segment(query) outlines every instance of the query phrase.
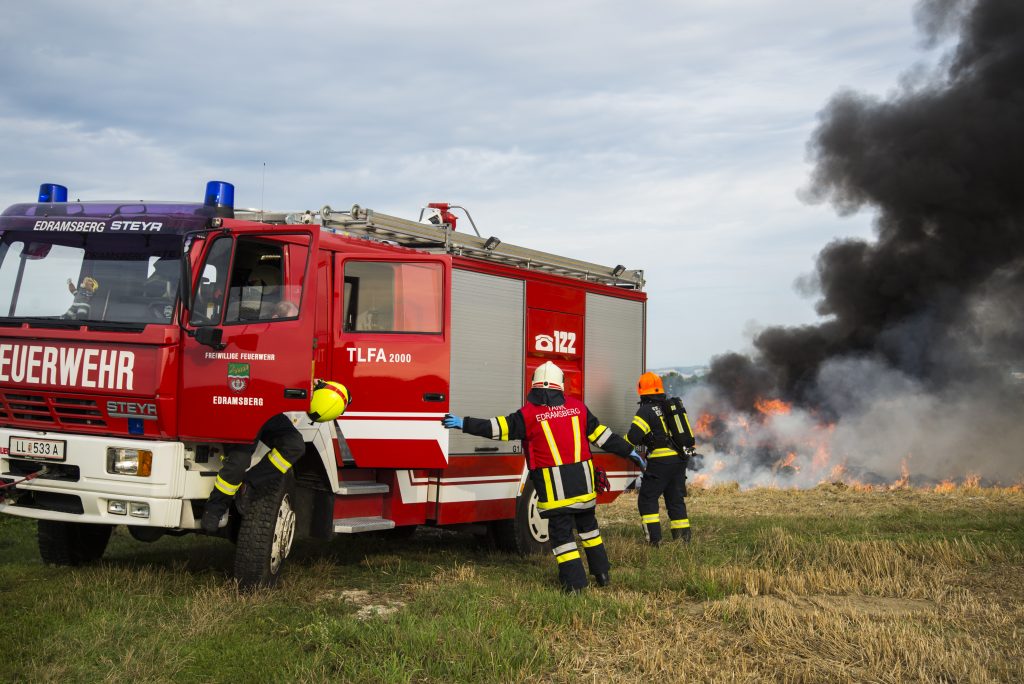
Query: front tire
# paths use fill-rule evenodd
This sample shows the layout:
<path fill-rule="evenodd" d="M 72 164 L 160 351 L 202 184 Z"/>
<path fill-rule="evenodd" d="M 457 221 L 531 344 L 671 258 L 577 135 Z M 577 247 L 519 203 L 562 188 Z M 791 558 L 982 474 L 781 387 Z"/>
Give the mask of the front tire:
<path fill-rule="evenodd" d="M 102 556 L 109 542 L 113 527 L 109 525 L 43 520 L 39 520 L 37 530 L 38 547 L 43 561 L 49 565 L 76 566 L 88 564 L 98 561 Z"/>
<path fill-rule="evenodd" d="M 296 520 L 293 476 L 289 471 L 275 488 L 259 493 L 254 492 L 239 526 L 234 566 L 234 575 L 242 589 L 268 588 L 277 585 L 284 562 L 291 550 L 296 530 Z"/>
<path fill-rule="evenodd" d="M 523 492 L 517 499 L 515 519 L 494 521 L 489 526 L 492 539 L 499 549 L 525 556 L 542 555 L 550 552 L 550 537 L 548 531 L 548 521 L 540 517 L 536 490 L 531 480 L 527 479 Z"/>

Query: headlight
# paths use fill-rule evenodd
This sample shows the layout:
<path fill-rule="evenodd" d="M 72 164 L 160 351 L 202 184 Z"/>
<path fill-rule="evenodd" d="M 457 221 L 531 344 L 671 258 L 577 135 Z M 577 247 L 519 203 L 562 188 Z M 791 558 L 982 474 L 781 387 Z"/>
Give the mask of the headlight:
<path fill-rule="evenodd" d="M 152 466 L 152 451 L 129 448 L 119 448 L 109 447 L 107 451 L 107 472 L 112 474 L 131 475 L 143 477 L 150 477 Z"/>

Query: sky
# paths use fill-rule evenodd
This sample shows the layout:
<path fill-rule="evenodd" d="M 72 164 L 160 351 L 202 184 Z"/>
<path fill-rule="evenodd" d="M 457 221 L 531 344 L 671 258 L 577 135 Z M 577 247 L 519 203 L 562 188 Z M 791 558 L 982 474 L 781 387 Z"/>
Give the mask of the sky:
<path fill-rule="evenodd" d="M 696 0 L 635 3 L 594 1 L 496 3 L 394 0 L 367 3 L 210 0 L 33 1 L 5 6 L 0 43 L 0 207 L 35 199 L 40 182 L 68 185 L 71 199 L 201 200 L 207 179 L 226 180 L 236 185 L 236 205 L 285 211 L 359 205 L 414 220 L 427 202 L 446 201 L 465 206 L 484 236 L 594 262 L 645 270 L 648 296 L 648 367 L 706 364 L 717 353 L 749 350 L 751 334 L 763 326 L 815 323 L 814 294 L 799 286 L 821 248 L 834 238 L 872 236 L 872 215 L 838 216 L 830 206 L 800 200 L 811 174 L 805 148 L 829 99 L 846 88 L 883 98 L 940 53 L 925 46 L 913 23 L 913 3 L 905 0 L 832 0 L 822 3 L 744 0 Z"/>

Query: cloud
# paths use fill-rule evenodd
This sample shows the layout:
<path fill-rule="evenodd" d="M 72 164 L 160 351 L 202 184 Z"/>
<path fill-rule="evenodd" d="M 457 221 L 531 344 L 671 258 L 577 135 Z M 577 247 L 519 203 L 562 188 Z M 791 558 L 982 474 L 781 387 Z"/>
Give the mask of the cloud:
<path fill-rule="evenodd" d="M 239 204 L 288 210 L 357 204 L 413 218 L 427 201 L 451 200 L 467 206 L 482 231 L 535 248 L 565 252 L 586 260 L 646 269 L 651 287 L 649 360 L 658 366 L 703 361 L 714 353 L 744 344 L 743 323 L 752 319 L 813 320 L 813 303 L 794 292 L 792 284 L 828 239 L 849 230 L 862 235 L 865 223 L 837 220 L 828 210 L 802 205 L 794 194 L 807 181 L 804 147 L 818 111 L 841 85 L 877 93 L 891 87 L 917 54 L 909 3 L 840 1 L 813 5 L 768 4 L 745 0 L 630 5 L 615 2 L 509 3 L 498 6 L 456 1 L 425 4 L 399 0 L 368 4 L 317 1 L 288 5 L 268 1 L 71 3 L 43 0 L 6 9 L 0 37 L 0 157 L 0 205 L 31 199 L 40 181 L 65 182 L 77 197 L 197 198 L 207 178 L 235 181 Z M 693 331 L 693 312 L 701 335 L 682 353 L 673 341 Z"/>

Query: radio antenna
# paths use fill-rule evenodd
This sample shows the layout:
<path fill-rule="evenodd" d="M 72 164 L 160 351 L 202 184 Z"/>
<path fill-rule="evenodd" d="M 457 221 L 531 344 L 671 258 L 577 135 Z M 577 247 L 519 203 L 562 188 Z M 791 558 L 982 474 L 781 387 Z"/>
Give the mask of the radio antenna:
<path fill-rule="evenodd" d="M 260 212 L 260 216 L 261 222 L 263 218 L 264 206 L 265 178 L 266 174 L 266 163 L 264 160 L 263 164 L 261 184 Z"/>

